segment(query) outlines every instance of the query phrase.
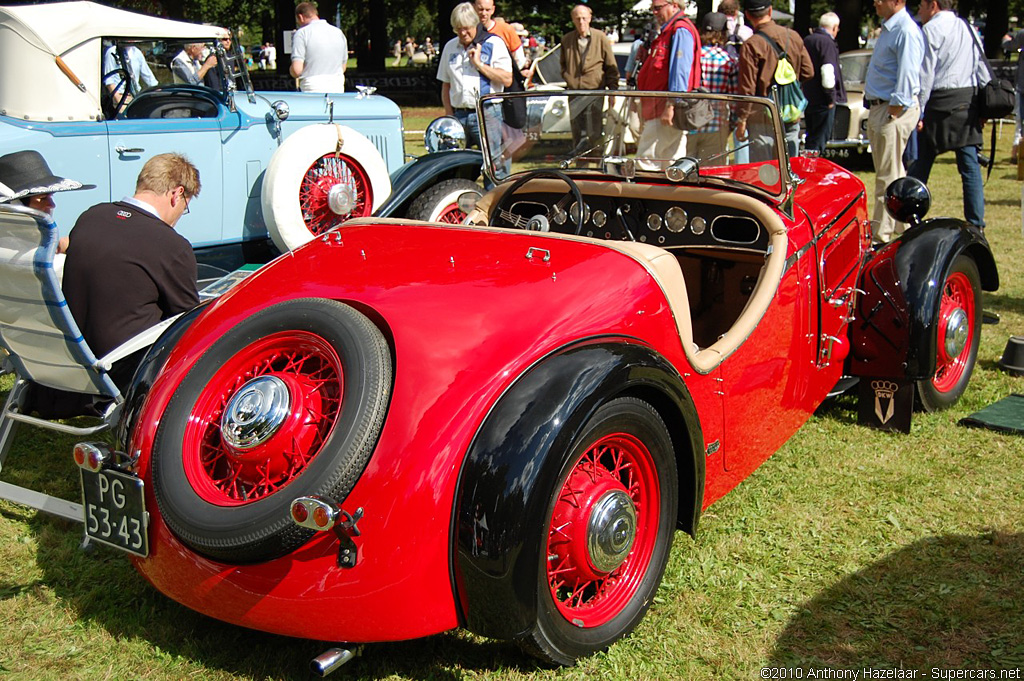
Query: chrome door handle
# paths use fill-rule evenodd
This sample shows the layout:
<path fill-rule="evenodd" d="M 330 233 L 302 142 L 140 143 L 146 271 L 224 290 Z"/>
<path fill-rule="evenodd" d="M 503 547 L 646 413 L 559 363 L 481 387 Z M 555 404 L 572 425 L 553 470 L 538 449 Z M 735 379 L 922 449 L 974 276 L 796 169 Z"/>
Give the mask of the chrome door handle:
<path fill-rule="evenodd" d="M 141 153 L 145 151 L 144 148 L 117 146 L 116 145 L 115 150 L 118 154 L 133 153 Z"/>

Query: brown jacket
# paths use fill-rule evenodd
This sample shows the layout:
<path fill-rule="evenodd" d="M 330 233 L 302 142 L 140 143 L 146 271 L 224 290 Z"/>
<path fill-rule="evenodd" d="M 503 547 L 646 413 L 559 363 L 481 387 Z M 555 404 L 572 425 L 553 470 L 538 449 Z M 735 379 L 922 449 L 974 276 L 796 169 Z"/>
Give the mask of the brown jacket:
<path fill-rule="evenodd" d="M 602 89 L 615 90 L 618 86 L 618 69 L 609 39 L 602 31 L 592 28 L 590 39 L 586 52 L 581 54 L 579 49 L 578 34 L 576 30 L 571 31 L 562 37 L 560 57 L 561 70 L 567 89 L 582 89 L 589 90 Z"/>
<path fill-rule="evenodd" d="M 744 41 L 740 48 L 738 93 L 746 95 L 768 96 L 778 61 L 774 48 L 766 39 L 757 35 L 755 29 L 755 35 Z M 801 82 L 811 79 L 814 74 L 813 65 L 802 38 L 796 31 L 780 26 L 772 20 L 760 26 L 759 30 L 775 40 L 785 52 L 797 75 L 797 79 Z"/>

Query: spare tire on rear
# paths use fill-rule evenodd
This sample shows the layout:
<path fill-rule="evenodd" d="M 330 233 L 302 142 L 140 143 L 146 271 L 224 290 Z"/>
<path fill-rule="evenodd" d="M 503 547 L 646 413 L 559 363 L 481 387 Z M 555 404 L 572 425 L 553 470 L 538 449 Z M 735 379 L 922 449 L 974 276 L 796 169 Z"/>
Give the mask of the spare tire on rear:
<path fill-rule="evenodd" d="M 314 532 L 292 524 L 288 508 L 296 497 L 318 494 L 342 501 L 354 486 L 375 448 L 384 420 L 391 390 L 392 366 L 390 349 L 381 332 L 361 312 L 339 302 L 320 299 L 302 299 L 281 303 L 257 312 L 226 333 L 201 356 L 178 387 L 162 417 L 153 443 L 152 480 L 158 508 L 170 530 L 187 546 L 208 557 L 231 563 L 259 562 L 279 557 L 302 545 Z"/>

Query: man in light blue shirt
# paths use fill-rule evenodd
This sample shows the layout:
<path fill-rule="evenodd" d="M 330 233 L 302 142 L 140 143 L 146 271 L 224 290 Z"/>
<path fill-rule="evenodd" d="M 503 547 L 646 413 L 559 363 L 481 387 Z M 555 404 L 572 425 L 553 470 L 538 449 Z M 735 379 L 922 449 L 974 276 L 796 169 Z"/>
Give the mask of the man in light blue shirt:
<path fill-rule="evenodd" d="M 152 87 L 158 84 L 158 80 L 152 72 L 141 50 L 133 45 L 122 46 L 119 56 L 114 54 L 119 46 L 111 45 L 105 50 L 102 61 L 103 77 L 103 82 L 114 103 L 116 109 L 121 103 L 122 98 L 126 103 L 144 87 Z M 131 78 L 131 87 L 130 92 L 125 92 L 125 81 L 117 71 L 123 66 Z"/>
<path fill-rule="evenodd" d="M 905 0 L 874 0 L 875 9 L 883 23 L 866 75 L 864 102 L 870 107 L 867 130 L 876 172 L 873 215 L 874 227 L 873 240 L 877 243 L 885 243 L 904 231 L 905 225 L 896 222 L 885 210 L 885 189 L 892 181 L 906 175 L 902 162 L 902 155 L 908 139 L 919 120 L 920 69 L 924 58 L 924 39 L 921 31 L 906 9 Z"/>

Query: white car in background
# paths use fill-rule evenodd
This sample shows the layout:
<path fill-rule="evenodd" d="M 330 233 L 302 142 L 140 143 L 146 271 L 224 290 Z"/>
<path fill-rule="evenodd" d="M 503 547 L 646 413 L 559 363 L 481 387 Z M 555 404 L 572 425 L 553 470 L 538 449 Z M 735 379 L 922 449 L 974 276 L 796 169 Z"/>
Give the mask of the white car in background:
<path fill-rule="evenodd" d="M 827 143 L 824 156 L 840 164 L 865 165 L 872 166 L 867 130 L 868 109 L 864 105 L 864 86 L 867 70 L 873 51 L 869 49 L 861 49 L 843 53 L 839 57 L 840 69 L 847 94 L 846 104 L 837 104 L 831 138 Z"/>
<path fill-rule="evenodd" d="M 550 98 L 532 98 L 528 100 L 527 127 L 542 131 L 542 136 L 571 134 L 568 100 L 565 96 L 553 94 Z M 532 63 L 527 81 L 530 91 L 551 91 L 558 94 L 567 88 L 561 73 L 560 55 L 561 46 L 557 45 Z M 639 121 L 635 114 L 610 107 L 605 129 L 610 131 L 626 123 L 625 143 L 634 143 L 639 134 Z M 626 89 L 625 67 L 633 43 L 613 43 L 613 51 L 619 71 L 619 90 Z M 621 150 L 607 148 L 606 154 L 621 153 Z"/>

